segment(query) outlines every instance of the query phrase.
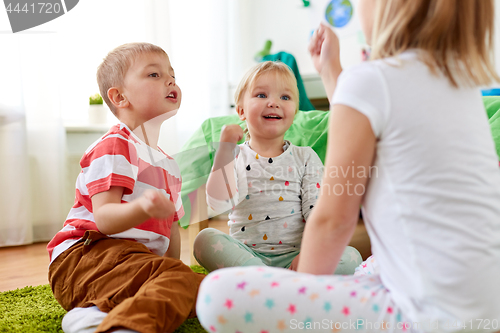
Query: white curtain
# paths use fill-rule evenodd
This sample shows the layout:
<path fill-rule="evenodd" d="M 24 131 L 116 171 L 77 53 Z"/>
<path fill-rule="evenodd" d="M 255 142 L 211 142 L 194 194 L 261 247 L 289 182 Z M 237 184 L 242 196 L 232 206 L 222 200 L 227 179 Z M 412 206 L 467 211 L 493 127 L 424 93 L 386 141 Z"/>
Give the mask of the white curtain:
<path fill-rule="evenodd" d="M 88 96 L 99 91 L 95 79 L 96 68 L 106 54 L 113 48 L 127 42 L 145 41 L 159 45 L 169 52 L 170 42 L 168 1 L 162 0 L 86 0 L 80 2 L 73 10 L 52 21 L 24 32 L 14 34 L 8 33 L 10 26 L 5 12 L 0 10 L 0 216 L 0 246 L 10 246 L 50 240 L 61 227 L 67 214 L 63 206 L 64 198 L 66 135 L 64 124 L 69 122 L 83 124 L 87 123 Z M 173 123 L 169 129 L 173 138 L 177 136 L 176 127 Z"/>
<path fill-rule="evenodd" d="M 14 56 L 17 52 L 8 52 L 0 62 L 0 71 L 2 78 L 0 89 L 0 189 L 0 245 L 13 245 L 32 241 L 32 229 L 29 224 L 29 198 L 28 193 L 29 177 L 27 151 L 26 116 L 21 87 L 20 63 L 18 58 Z M 2 44 L 6 50 L 18 50 L 18 45 L 12 35 L 7 38 L 2 38 Z"/>
<path fill-rule="evenodd" d="M 2 52 L 0 64 L 1 79 L 0 84 L 0 112 L 4 121 L 0 121 L 0 158 L 1 166 L 0 187 L 2 188 L 0 200 L 0 246 L 18 245 L 50 239 L 61 226 L 63 219 L 61 208 L 61 191 L 62 187 L 64 135 L 58 102 L 58 87 L 54 73 L 57 63 L 51 48 L 55 41 L 55 34 L 42 34 L 32 33 L 19 35 L 3 34 L 1 38 Z"/>
<path fill-rule="evenodd" d="M 231 29 L 228 20 L 228 14 L 231 4 L 234 0 L 169 0 L 171 41 L 170 55 L 172 64 L 176 73 L 176 80 L 182 90 L 183 95 L 181 107 L 176 116 L 171 119 L 176 121 L 178 134 L 176 137 L 172 137 L 168 131 L 162 131 L 160 143 L 176 140 L 176 147 L 181 147 L 200 126 L 203 121 L 210 117 L 230 114 L 230 106 L 233 96 L 229 96 L 228 71 L 228 36 Z"/>

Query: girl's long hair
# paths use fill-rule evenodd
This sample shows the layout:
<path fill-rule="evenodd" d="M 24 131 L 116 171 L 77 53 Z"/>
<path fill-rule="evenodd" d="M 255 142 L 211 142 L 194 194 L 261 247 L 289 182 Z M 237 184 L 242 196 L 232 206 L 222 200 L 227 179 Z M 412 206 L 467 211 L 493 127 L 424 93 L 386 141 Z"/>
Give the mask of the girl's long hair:
<path fill-rule="evenodd" d="M 493 0 L 376 0 L 374 23 L 372 33 L 372 48 L 371 59 L 378 59 L 395 56 L 409 49 L 419 49 L 427 52 L 421 52 L 422 59 L 434 73 L 441 72 L 447 77 L 453 86 L 465 85 L 470 86 L 490 85 L 494 81 L 500 81 L 500 77 L 495 71 L 493 55 L 494 7 Z"/>

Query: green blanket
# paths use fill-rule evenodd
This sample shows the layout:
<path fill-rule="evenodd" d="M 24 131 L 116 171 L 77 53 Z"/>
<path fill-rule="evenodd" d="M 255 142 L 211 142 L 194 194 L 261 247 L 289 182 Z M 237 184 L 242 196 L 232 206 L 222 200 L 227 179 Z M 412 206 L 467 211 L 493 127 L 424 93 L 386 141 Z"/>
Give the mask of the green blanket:
<path fill-rule="evenodd" d="M 220 132 L 223 125 L 235 123 L 243 127 L 244 123 L 236 115 L 208 118 L 186 143 L 179 154 L 175 157 L 180 167 L 183 181 L 182 186 L 182 199 L 186 215 L 180 221 L 181 227 L 187 227 L 190 219 L 191 204 L 188 195 L 206 183 L 213 161 L 215 150 L 212 145 L 220 139 Z M 295 117 L 294 122 L 285 135 L 285 139 L 298 146 L 309 146 L 313 148 L 324 164 L 326 149 L 329 113 L 324 111 L 315 111 L 303 112 L 299 111 Z M 482 97 L 489 120 L 498 155 L 500 161 L 500 96 Z"/>
<path fill-rule="evenodd" d="M 484 96 L 483 99 L 488 116 L 493 139 L 496 145 L 496 150 L 500 161 L 500 96 Z"/>
<path fill-rule="evenodd" d="M 236 115 L 216 117 L 207 119 L 182 148 L 180 152 L 175 158 L 181 170 L 182 180 L 182 201 L 184 206 L 185 216 L 180 220 L 180 225 L 186 228 L 189 224 L 191 205 L 188 194 L 194 191 L 206 182 L 212 166 L 215 150 L 213 143 L 219 141 L 222 126 L 228 124 L 238 124 L 244 128 L 244 122 Z M 310 146 L 317 152 L 323 163 L 326 153 L 327 131 L 328 126 L 329 112 L 312 110 L 308 112 L 298 112 L 292 125 L 285 135 L 285 139 L 298 146 Z"/>

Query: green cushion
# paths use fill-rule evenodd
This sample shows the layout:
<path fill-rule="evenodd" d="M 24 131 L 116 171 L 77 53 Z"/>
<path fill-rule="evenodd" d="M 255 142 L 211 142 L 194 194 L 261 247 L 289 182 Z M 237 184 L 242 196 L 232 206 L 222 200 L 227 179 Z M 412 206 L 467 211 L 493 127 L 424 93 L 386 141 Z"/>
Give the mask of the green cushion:
<path fill-rule="evenodd" d="M 492 135 L 496 145 L 496 150 L 500 161 L 500 96 L 484 96 L 483 99 L 488 117 Z"/>
<path fill-rule="evenodd" d="M 191 206 L 188 194 L 194 191 L 206 182 L 212 166 L 215 150 L 212 146 L 213 141 L 218 143 L 222 126 L 228 124 L 238 124 L 244 128 L 244 122 L 236 115 L 232 115 L 210 118 L 203 122 L 202 126 L 195 132 L 182 148 L 180 153 L 175 157 L 181 170 L 182 180 L 182 197 L 185 214 L 180 223 L 182 227 L 187 227 L 189 222 Z M 314 149 L 324 164 L 326 151 L 329 112 L 315 110 L 306 112 L 298 112 L 292 125 L 285 135 L 285 139 L 298 146 L 309 146 Z M 500 96 L 492 96 L 490 97 L 483 97 L 497 151 L 500 161 Z"/>

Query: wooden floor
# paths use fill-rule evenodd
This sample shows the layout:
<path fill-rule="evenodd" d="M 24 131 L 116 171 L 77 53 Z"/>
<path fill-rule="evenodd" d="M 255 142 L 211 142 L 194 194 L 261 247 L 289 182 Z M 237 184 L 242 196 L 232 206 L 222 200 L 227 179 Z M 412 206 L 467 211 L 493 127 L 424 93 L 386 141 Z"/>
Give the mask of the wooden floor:
<path fill-rule="evenodd" d="M 0 248 L 0 292 L 11 290 L 28 286 L 33 286 L 47 284 L 48 280 L 47 276 L 48 272 L 49 257 L 46 248 L 47 243 L 37 243 L 30 245 Z M 189 248 L 188 231 L 184 229 L 180 228 L 181 238 L 181 260 L 189 266 L 191 253 Z M 211 220 L 210 227 L 218 229 L 225 232 L 228 232 L 227 220 Z"/>
<path fill-rule="evenodd" d="M 47 243 L 35 243 L 37 244 L 23 246 L 0 248 L 0 292 L 19 288 L 31 285 L 34 286 L 48 283 L 47 278 L 47 269 L 49 261 L 49 257 L 45 248 Z"/>
<path fill-rule="evenodd" d="M 46 243 L 37 243 L 31 245 L 0 248 L 0 292 L 11 290 L 28 286 L 36 286 L 48 283 L 47 276 L 47 272 L 49 261 L 49 257 L 46 248 Z M 356 231 L 351 241 L 351 245 L 358 249 L 365 260 L 370 254 L 370 243 L 363 224 L 358 224 Z M 191 250 L 189 249 L 188 230 L 181 229 L 181 260 L 189 266 L 190 262 Z M 211 220 L 209 226 L 228 233 L 227 220 Z"/>

